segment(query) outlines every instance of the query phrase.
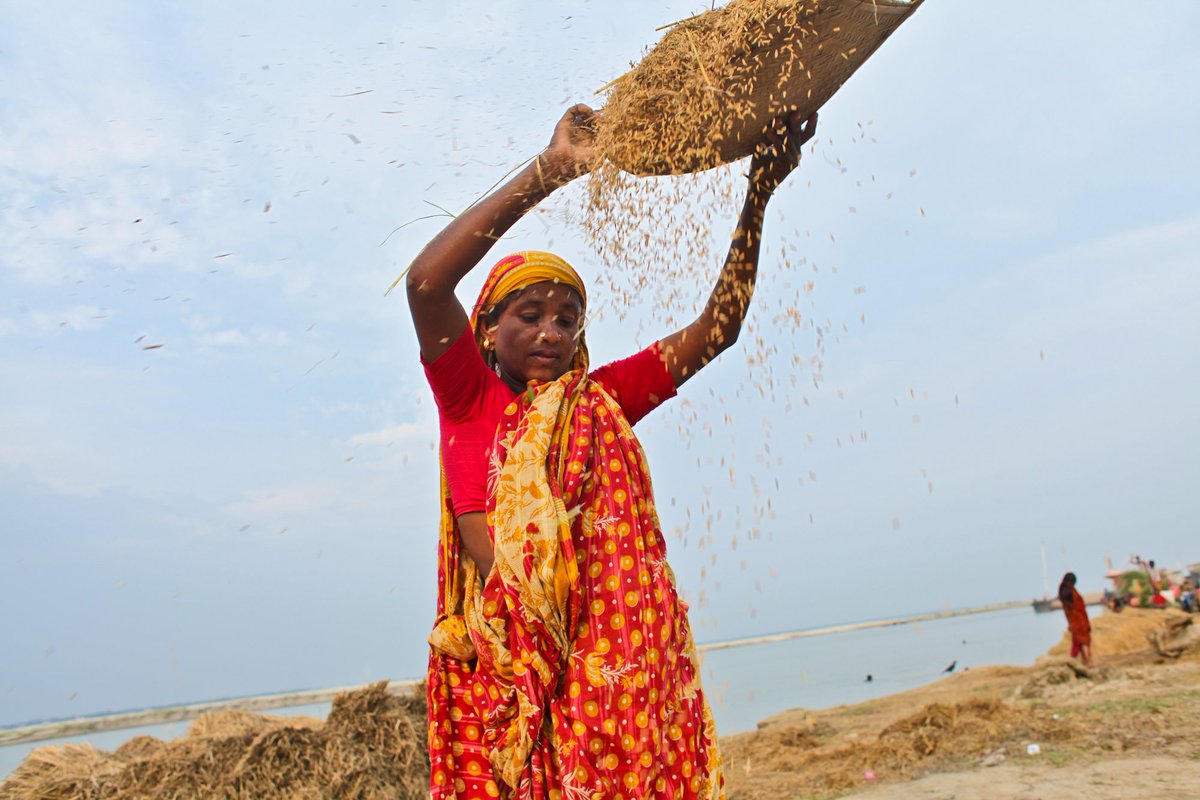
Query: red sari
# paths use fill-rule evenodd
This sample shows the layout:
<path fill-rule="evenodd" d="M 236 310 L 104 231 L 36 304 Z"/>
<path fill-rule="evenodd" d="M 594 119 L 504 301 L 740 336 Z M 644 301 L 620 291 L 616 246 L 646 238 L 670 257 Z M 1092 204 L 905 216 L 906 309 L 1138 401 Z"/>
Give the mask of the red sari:
<path fill-rule="evenodd" d="M 1067 619 L 1072 641 L 1071 657 L 1076 657 L 1082 652 L 1083 648 L 1090 645 L 1090 623 L 1086 609 L 1086 604 L 1080 593 L 1072 586 L 1070 602 L 1062 604 Z"/>
<path fill-rule="evenodd" d="M 717 798 L 725 796 L 714 726 L 699 683 L 699 667 L 683 600 L 678 597 L 655 508 L 644 454 L 618 404 L 581 369 L 525 392 L 509 405 L 501 421 L 489 479 L 488 526 L 495 548 L 495 567 L 482 584 L 469 558 L 463 559 L 445 487 L 437 626 L 430 638 L 429 703 L 432 798 L 515 798 L 543 800 L 598 800 L 602 798 Z"/>

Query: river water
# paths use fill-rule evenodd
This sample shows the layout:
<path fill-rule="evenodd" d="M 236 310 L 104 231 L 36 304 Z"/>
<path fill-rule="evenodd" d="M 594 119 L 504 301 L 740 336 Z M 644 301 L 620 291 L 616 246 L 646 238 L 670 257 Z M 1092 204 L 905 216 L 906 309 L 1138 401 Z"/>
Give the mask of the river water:
<path fill-rule="evenodd" d="M 712 651 L 704 655 L 704 682 L 721 736 L 754 729 L 758 722 L 784 710 L 799 708 L 818 709 L 861 702 L 937 681 L 952 662 L 957 671 L 990 664 L 1029 665 L 1061 638 L 1066 626 L 1061 614 L 1036 614 L 1028 607 L 944 619 Z M 86 742 L 108 751 L 137 734 L 167 739 L 185 734 L 189 722 L 166 724 L 0 748 L 0 779 L 10 774 L 34 747 L 72 742 Z M 274 714 L 324 716 L 330 707 L 326 704 L 270 711 Z"/>
<path fill-rule="evenodd" d="M 957 671 L 990 664 L 1030 665 L 1060 639 L 1066 628 L 1062 614 L 1036 614 L 1026 607 L 925 622 L 826 635 L 742 648 L 715 650 L 705 655 L 703 678 L 721 735 L 753 730 L 758 722 L 789 708 L 818 709 L 861 702 L 931 683 L 953 662 Z"/>

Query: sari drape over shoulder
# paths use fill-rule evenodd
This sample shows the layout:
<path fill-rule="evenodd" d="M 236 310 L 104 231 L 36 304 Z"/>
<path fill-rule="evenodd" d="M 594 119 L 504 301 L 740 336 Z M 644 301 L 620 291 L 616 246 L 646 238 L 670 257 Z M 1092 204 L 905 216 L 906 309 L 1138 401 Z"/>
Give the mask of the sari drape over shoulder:
<path fill-rule="evenodd" d="M 714 725 L 699 682 L 699 666 L 683 600 L 677 594 L 654 504 L 644 453 L 617 402 L 581 369 L 552 382 L 532 387 L 509 404 L 500 423 L 489 475 L 488 528 L 494 542 L 495 566 L 485 582 L 462 552 L 444 482 L 439 577 L 438 621 L 430 637 L 429 730 L 433 798 L 605 799 L 610 798 L 719 798 L 725 795 Z"/>

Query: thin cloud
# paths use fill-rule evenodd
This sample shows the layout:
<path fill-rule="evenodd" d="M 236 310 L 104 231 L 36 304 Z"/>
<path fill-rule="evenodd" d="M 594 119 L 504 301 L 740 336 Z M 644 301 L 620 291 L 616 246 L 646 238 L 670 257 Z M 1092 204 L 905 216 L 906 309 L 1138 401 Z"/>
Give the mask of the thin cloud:
<path fill-rule="evenodd" d="M 408 444 L 429 440 L 433 431 L 430 426 L 413 423 L 403 423 L 378 430 L 353 435 L 350 439 L 350 443 L 355 447 L 366 446 L 381 446 L 388 447 L 398 444 Z"/>

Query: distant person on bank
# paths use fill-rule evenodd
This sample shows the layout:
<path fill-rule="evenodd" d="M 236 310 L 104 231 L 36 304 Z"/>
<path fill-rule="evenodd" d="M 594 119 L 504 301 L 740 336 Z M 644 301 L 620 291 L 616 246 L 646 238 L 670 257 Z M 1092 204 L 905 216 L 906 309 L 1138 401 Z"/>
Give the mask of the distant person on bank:
<path fill-rule="evenodd" d="M 1060 584 L 1058 595 L 1067 619 L 1072 641 L 1071 658 L 1081 657 L 1084 665 L 1088 667 L 1093 667 L 1091 648 L 1091 629 L 1085 602 L 1076 588 L 1076 575 L 1068 571 Z"/>

